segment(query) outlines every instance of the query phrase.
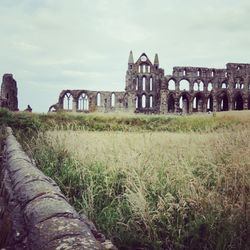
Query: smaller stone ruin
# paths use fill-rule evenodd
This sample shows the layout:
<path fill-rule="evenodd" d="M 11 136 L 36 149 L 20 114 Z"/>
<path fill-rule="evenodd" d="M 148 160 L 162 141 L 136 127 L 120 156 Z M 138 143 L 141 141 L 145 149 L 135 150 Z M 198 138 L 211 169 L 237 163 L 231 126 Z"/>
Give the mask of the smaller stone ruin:
<path fill-rule="evenodd" d="M 15 80 L 14 79 L 12 74 L 5 74 L 4 73 L 1 87 L 0 102 L 0 108 L 6 108 L 10 110 L 11 111 L 18 111 L 18 103 L 17 92 L 18 94 L 17 84 Z"/>

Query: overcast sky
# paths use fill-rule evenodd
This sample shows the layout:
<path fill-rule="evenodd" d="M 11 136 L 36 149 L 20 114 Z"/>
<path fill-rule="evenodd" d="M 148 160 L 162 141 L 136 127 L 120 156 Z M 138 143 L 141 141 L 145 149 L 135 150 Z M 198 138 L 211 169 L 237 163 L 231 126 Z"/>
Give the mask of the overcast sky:
<path fill-rule="evenodd" d="M 227 62 L 235 62 L 250 63 L 250 0 L 89 0 L 0 0 L 0 74 L 12 73 L 18 84 L 19 109 L 23 111 L 29 103 L 35 112 L 47 112 L 49 106 L 57 102 L 59 94 L 62 89 L 119 90 L 124 90 L 127 65 L 129 50 L 133 51 L 135 61 L 144 51 L 153 62 L 154 54 L 158 53 L 161 67 L 165 69 L 165 74 L 171 74 L 173 66 L 198 66 L 224 68 Z"/>

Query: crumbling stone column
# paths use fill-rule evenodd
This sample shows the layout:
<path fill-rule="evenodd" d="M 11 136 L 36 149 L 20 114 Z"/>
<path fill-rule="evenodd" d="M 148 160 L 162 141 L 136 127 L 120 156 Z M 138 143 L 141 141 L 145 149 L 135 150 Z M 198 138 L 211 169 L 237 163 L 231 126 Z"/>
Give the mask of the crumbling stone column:
<path fill-rule="evenodd" d="M 248 98 L 247 95 L 244 99 L 243 97 L 243 108 L 244 110 L 248 110 Z"/>
<path fill-rule="evenodd" d="M 175 98 L 175 104 L 174 102 L 175 111 L 173 112 L 178 113 L 180 109 L 179 106 L 179 98 Z"/>
<path fill-rule="evenodd" d="M 77 112 L 78 106 L 78 100 L 75 98 L 73 98 L 72 105 L 72 112 Z"/>
<path fill-rule="evenodd" d="M 167 91 L 165 90 L 161 90 L 160 94 L 161 96 L 160 109 L 160 113 L 163 114 L 167 114 L 168 107 L 166 106 L 168 106 L 167 99 Z"/>
<path fill-rule="evenodd" d="M 218 104 L 216 98 L 213 98 L 213 112 L 221 111 L 218 109 Z"/>

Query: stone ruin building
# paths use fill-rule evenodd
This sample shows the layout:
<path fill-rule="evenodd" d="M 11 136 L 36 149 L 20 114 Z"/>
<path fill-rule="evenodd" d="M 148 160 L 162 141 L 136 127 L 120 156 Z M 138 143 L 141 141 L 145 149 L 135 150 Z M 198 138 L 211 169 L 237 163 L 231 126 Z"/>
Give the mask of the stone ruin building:
<path fill-rule="evenodd" d="M 0 108 L 6 108 L 10 110 L 11 111 L 18 111 L 18 102 L 17 93 L 18 89 L 17 88 L 17 84 L 15 80 L 14 79 L 12 74 L 4 74 L 3 76 L 1 88 L 0 101 Z"/>
<path fill-rule="evenodd" d="M 118 111 L 151 114 L 183 113 L 184 114 L 198 112 L 209 112 L 250 109 L 250 64 L 234 63 L 228 63 L 224 69 L 197 67 L 174 67 L 171 75 L 165 75 L 163 69 L 159 67 L 159 60 L 156 53 L 153 64 L 144 52 L 134 63 L 132 50 L 129 57 L 126 75 L 125 91 L 119 92 L 80 90 L 64 90 L 60 93 L 58 103 L 50 107 L 49 111 L 96 112 L 113 112 Z"/>

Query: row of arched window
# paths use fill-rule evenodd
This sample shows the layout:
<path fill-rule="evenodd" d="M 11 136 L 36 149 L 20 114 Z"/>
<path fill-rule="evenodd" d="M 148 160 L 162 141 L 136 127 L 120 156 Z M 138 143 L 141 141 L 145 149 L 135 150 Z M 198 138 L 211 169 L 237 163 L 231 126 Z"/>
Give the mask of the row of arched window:
<path fill-rule="evenodd" d="M 79 97 L 77 101 L 77 107 L 78 111 L 88 111 L 89 109 L 89 98 L 87 94 L 83 93 L 79 96 Z M 73 101 L 73 97 L 70 93 L 66 93 L 64 96 L 63 101 L 63 109 L 66 110 L 72 110 Z M 96 96 L 96 104 L 97 106 L 101 106 L 102 105 L 101 94 L 99 91 Z M 115 102 L 116 100 L 115 93 L 112 93 L 110 99 L 111 97 L 110 101 L 111 107 L 115 107 Z"/>
<path fill-rule="evenodd" d="M 141 108 L 153 108 L 154 102 L 153 96 L 144 94 L 140 96 L 136 96 L 136 109 Z M 78 97 L 77 110 L 80 111 L 89 111 L 89 99 L 87 94 L 83 93 Z M 193 112 L 202 112 L 204 109 L 204 97 L 198 94 L 192 100 Z M 184 94 L 179 97 L 179 107 L 180 111 L 185 113 L 189 111 L 189 98 Z M 218 106 L 218 111 L 228 111 L 228 97 L 226 93 L 223 93 L 219 99 L 217 104 Z M 243 110 L 243 98 L 241 94 L 237 94 L 237 95 L 233 97 L 233 110 Z M 73 98 L 70 93 L 66 93 L 63 102 L 63 106 L 64 110 L 72 110 Z M 175 112 L 175 99 L 172 94 L 168 98 L 168 112 Z M 208 111 L 213 111 L 213 96 L 208 97 L 205 109 Z M 96 97 L 97 105 L 100 106 L 101 104 L 101 94 L 97 93 Z M 111 95 L 111 106 L 114 107 L 115 105 L 115 95 L 113 92 Z M 250 98 L 249 96 L 248 105 L 249 110 L 250 108 Z"/>
<path fill-rule="evenodd" d="M 150 73 L 151 71 L 151 69 L 149 65 L 145 64 L 140 64 L 138 67 L 138 72 L 141 73 Z"/>
<path fill-rule="evenodd" d="M 179 88 L 182 92 L 182 90 L 190 91 L 190 83 L 188 80 L 184 79 L 179 82 Z M 202 81 L 196 82 L 194 82 L 193 86 L 193 90 L 196 91 L 204 91 L 204 84 Z M 244 83 L 241 81 L 238 80 L 234 83 L 233 88 L 238 89 L 243 89 L 244 87 Z M 172 78 L 168 83 L 168 89 L 171 90 L 176 90 L 176 83 Z M 223 82 L 217 87 L 224 89 L 228 88 L 228 84 L 227 82 Z M 207 90 L 210 91 L 213 89 L 213 85 L 210 81 L 207 86 Z M 250 90 L 250 83 L 248 87 Z"/>
<path fill-rule="evenodd" d="M 212 111 L 213 111 L 214 107 L 213 108 L 214 102 L 213 98 L 211 95 L 206 99 L 200 95 L 198 95 L 193 98 L 192 103 L 192 111 L 195 112 Z M 217 100 L 217 111 L 225 111 L 229 110 L 229 101 L 227 93 L 223 93 Z M 179 105 L 178 107 L 180 112 L 187 113 L 190 111 L 190 102 L 188 97 L 184 94 L 179 97 Z M 243 110 L 244 106 L 244 103 L 243 98 L 241 94 L 237 94 L 237 95 L 233 97 L 232 109 L 235 110 Z M 168 98 L 168 112 L 173 113 L 171 112 L 176 112 L 175 107 L 175 99 L 171 94 Z M 250 109 L 250 96 L 249 98 L 248 109 Z"/>
<path fill-rule="evenodd" d="M 79 96 L 77 106 L 79 111 L 88 111 L 89 109 L 89 100 L 88 96 L 84 93 L 83 93 Z M 73 97 L 70 93 L 66 93 L 64 96 L 63 101 L 63 109 L 66 110 L 72 110 L 73 108 Z"/>
<path fill-rule="evenodd" d="M 99 108 L 102 104 L 101 99 L 101 94 L 99 91 L 96 96 L 96 104 Z M 111 97 L 110 104 L 111 102 L 111 107 L 115 107 L 116 97 L 115 98 L 115 93 L 112 93 L 110 99 Z M 106 102 L 106 99 L 105 100 Z"/>
<path fill-rule="evenodd" d="M 153 108 L 153 97 L 152 95 L 148 96 L 144 94 L 140 96 L 136 96 L 136 109 L 141 108 Z"/>
<path fill-rule="evenodd" d="M 201 70 L 202 69 L 198 69 L 196 73 L 196 76 L 200 77 L 202 73 Z M 213 71 L 210 71 L 210 76 L 213 77 L 215 76 L 215 70 L 211 70 Z M 184 76 L 188 75 L 187 74 L 187 70 L 185 69 L 183 69 L 182 74 Z M 226 73 L 225 71 L 224 76 L 227 77 L 227 72 Z M 191 72 L 192 74 L 193 76 L 193 71 Z M 209 76 L 207 74 L 206 72 L 206 76 Z"/>
<path fill-rule="evenodd" d="M 142 81 L 141 90 L 143 91 L 147 91 L 147 77 L 145 76 L 142 77 Z M 149 87 L 148 91 L 153 91 L 153 80 L 152 75 L 149 79 Z M 135 89 L 137 90 L 141 89 L 139 88 L 140 84 L 139 77 L 137 77 L 136 80 L 136 84 Z"/>

